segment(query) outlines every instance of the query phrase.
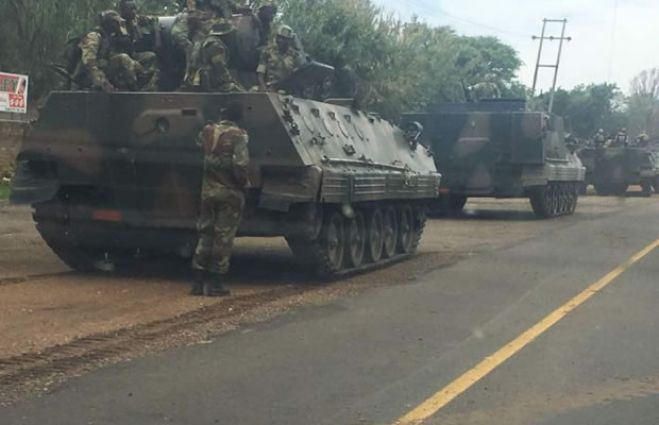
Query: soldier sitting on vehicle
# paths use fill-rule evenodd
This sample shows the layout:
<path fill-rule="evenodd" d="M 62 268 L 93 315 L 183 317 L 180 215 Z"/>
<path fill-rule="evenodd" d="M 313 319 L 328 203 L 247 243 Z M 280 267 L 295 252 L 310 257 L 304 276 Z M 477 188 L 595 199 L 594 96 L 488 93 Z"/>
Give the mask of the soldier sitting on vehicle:
<path fill-rule="evenodd" d="M 650 143 L 650 139 L 649 135 L 645 132 L 643 132 L 637 137 L 636 142 L 637 146 L 644 148 L 648 147 Z"/>
<path fill-rule="evenodd" d="M 277 91 L 282 83 L 304 64 L 304 59 L 301 52 L 294 48 L 295 35 L 292 29 L 288 26 L 283 25 L 278 30 L 275 43 L 271 43 L 262 53 L 257 71 L 259 81 L 260 89 L 264 91 Z"/>
<path fill-rule="evenodd" d="M 138 8 L 135 0 L 119 0 L 118 5 L 118 9 L 121 16 L 125 21 L 127 31 L 135 48 L 136 54 L 158 52 L 162 47 L 162 38 L 160 25 L 158 17 L 152 16 L 147 16 L 138 14 Z"/>
<path fill-rule="evenodd" d="M 471 87 L 471 96 L 473 101 L 479 101 L 489 99 L 494 99 L 501 98 L 501 91 L 497 82 L 497 75 L 493 73 L 488 73 L 481 82 L 478 83 Z"/>
<path fill-rule="evenodd" d="M 409 144 L 412 151 L 416 151 L 417 148 L 421 140 L 423 134 L 424 128 L 419 122 L 415 121 L 408 124 L 405 128 L 405 135 L 406 139 Z"/>
<path fill-rule="evenodd" d="M 615 138 L 611 144 L 612 147 L 624 147 L 628 146 L 629 142 L 628 136 L 626 128 L 622 128 L 618 133 Z"/>
<path fill-rule="evenodd" d="M 185 53 L 186 63 L 186 72 L 181 90 L 189 90 L 215 92 L 243 91 L 241 85 L 235 81 L 228 68 L 228 49 L 221 38 L 234 30 L 229 18 L 232 10 L 237 9 L 235 2 L 224 0 L 210 0 L 197 5 L 196 9 L 186 11 L 178 16 L 172 30 L 172 38 L 175 46 Z"/>
<path fill-rule="evenodd" d="M 123 20 L 116 11 L 105 11 L 100 14 L 99 21 L 99 27 L 82 38 L 78 46 L 80 50 L 80 60 L 73 77 L 79 88 L 99 89 L 108 92 L 119 90 L 133 91 L 144 90 L 156 90 L 159 71 L 151 57 L 142 62 L 135 56 L 134 47 L 129 37 Z"/>
<path fill-rule="evenodd" d="M 603 129 L 599 129 L 595 135 L 593 139 L 594 144 L 596 148 L 603 147 L 606 143 L 607 139 L 605 133 Z"/>

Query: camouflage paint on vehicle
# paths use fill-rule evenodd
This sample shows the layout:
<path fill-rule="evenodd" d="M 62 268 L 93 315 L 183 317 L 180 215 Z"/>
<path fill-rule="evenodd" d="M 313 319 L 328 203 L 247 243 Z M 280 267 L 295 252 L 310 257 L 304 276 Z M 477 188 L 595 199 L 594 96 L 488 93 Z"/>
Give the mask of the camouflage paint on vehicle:
<path fill-rule="evenodd" d="M 577 156 L 566 146 L 562 119 L 557 116 L 527 111 L 523 101 L 495 100 L 464 104 L 448 104 L 431 113 L 410 114 L 404 115 L 404 122 L 418 121 L 425 127 L 423 142 L 434 151 L 438 168 L 443 175 L 442 188 L 442 198 L 437 205 L 437 209 L 458 211 L 463 208 L 468 197 L 530 198 L 535 212 L 540 216 L 549 217 L 574 213 L 576 206 L 578 184 L 584 180 L 585 170 Z"/>
<path fill-rule="evenodd" d="M 586 167 L 587 171 L 585 184 L 594 186 L 598 194 L 602 196 L 616 195 L 621 196 L 625 195 L 629 187 L 637 185 L 642 187 L 643 193 L 647 196 L 651 196 L 653 190 L 659 189 L 659 155 L 650 149 L 632 146 L 620 147 L 587 147 L 579 150 L 579 156 Z"/>
<path fill-rule="evenodd" d="M 241 124 L 250 134 L 250 180 L 251 184 L 239 236 L 286 236 L 294 251 L 323 276 L 334 276 L 404 256 L 415 251 L 423 229 L 425 208 L 438 194 L 439 178 L 432 155 L 421 145 L 412 149 L 400 129 L 379 117 L 342 106 L 267 93 L 224 94 L 52 92 L 39 117 L 28 133 L 18 159 L 18 172 L 13 184 L 11 200 L 15 203 L 33 204 L 39 230 L 56 253 L 75 268 L 88 269 L 92 257 L 100 255 L 132 255 L 137 251 L 177 252 L 189 257 L 196 242 L 195 224 L 198 214 L 203 156 L 194 139 L 209 118 L 234 99 L 242 103 L 246 120 Z"/>

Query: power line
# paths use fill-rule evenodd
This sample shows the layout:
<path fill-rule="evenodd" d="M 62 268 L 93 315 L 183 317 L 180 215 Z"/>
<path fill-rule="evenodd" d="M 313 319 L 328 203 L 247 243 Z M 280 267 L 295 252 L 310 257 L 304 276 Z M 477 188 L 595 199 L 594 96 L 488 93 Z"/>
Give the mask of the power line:
<path fill-rule="evenodd" d="M 447 18 L 451 21 L 466 24 L 488 30 L 488 31 L 511 36 L 528 39 L 531 34 L 525 34 L 493 26 L 465 18 L 460 17 L 447 12 L 447 11 L 435 4 L 427 0 L 399 0 L 407 6 L 412 12 L 418 9 L 430 11 L 429 10 L 437 11 L 439 14 L 436 18 Z M 419 14 L 417 16 L 423 18 L 427 18 L 430 16 Z"/>
<path fill-rule="evenodd" d="M 488 30 L 490 32 L 511 36 L 518 38 L 530 39 L 531 35 L 496 27 L 469 19 L 460 17 L 447 12 L 445 9 L 433 4 L 427 0 L 398 0 L 406 6 L 407 6 L 410 11 L 414 12 L 419 9 L 424 10 L 432 10 L 438 12 L 438 16 L 431 16 L 434 18 L 444 18 L 455 23 L 461 23 Z M 415 15 L 421 18 L 430 18 L 428 14 L 424 15 L 415 13 L 411 13 L 411 15 Z"/>

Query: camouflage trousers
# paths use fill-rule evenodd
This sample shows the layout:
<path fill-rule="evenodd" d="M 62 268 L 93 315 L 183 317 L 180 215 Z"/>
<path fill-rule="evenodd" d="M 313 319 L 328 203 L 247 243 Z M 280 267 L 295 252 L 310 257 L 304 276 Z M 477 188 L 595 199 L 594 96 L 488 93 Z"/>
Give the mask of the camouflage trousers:
<path fill-rule="evenodd" d="M 204 194 L 202 198 L 200 215 L 197 226 L 199 238 L 192 264 L 193 269 L 206 271 L 215 274 L 227 274 L 230 267 L 230 261 L 235 237 L 241 221 L 245 200 L 245 195 L 238 191 L 226 189 L 212 194 Z"/>
<path fill-rule="evenodd" d="M 192 50 L 189 54 L 190 61 L 184 84 L 184 88 L 207 92 L 241 92 L 245 90 L 234 78 L 229 70 L 228 65 L 227 48 L 219 37 L 215 36 L 210 36 L 194 43 L 191 48 Z"/>
<path fill-rule="evenodd" d="M 134 59 L 127 54 L 118 54 L 111 57 L 107 65 L 106 75 L 115 88 L 122 91 L 156 91 L 158 87 L 159 71 L 157 55 L 152 52 L 142 52 L 134 55 Z"/>

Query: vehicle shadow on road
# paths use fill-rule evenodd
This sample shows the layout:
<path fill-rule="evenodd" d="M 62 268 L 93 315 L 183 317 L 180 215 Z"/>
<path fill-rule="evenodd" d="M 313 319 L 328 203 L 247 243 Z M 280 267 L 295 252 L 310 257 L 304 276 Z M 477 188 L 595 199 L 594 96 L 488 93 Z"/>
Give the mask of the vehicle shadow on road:
<path fill-rule="evenodd" d="M 532 221 L 537 221 L 541 220 L 531 211 L 508 210 L 474 209 L 472 210 L 466 210 L 458 214 L 433 216 L 429 218 L 436 220 L 455 221 L 475 221 L 479 220 L 490 221 L 504 221 L 509 222 Z"/>
<path fill-rule="evenodd" d="M 323 282 L 316 280 L 309 270 L 297 261 L 287 248 L 261 248 L 249 246 L 237 249 L 233 255 L 230 272 L 226 277 L 227 284 L 238 286 L 266 286 L 275 287 L 285 285 L 318 285 Z M 166 280 L 188 284 L 191 279 L 190 261 L 179 258 L 153 258 L 140 261 L 137 267 L 120 268 L 113 274 L 119 277 L 134 280 Z"/>

